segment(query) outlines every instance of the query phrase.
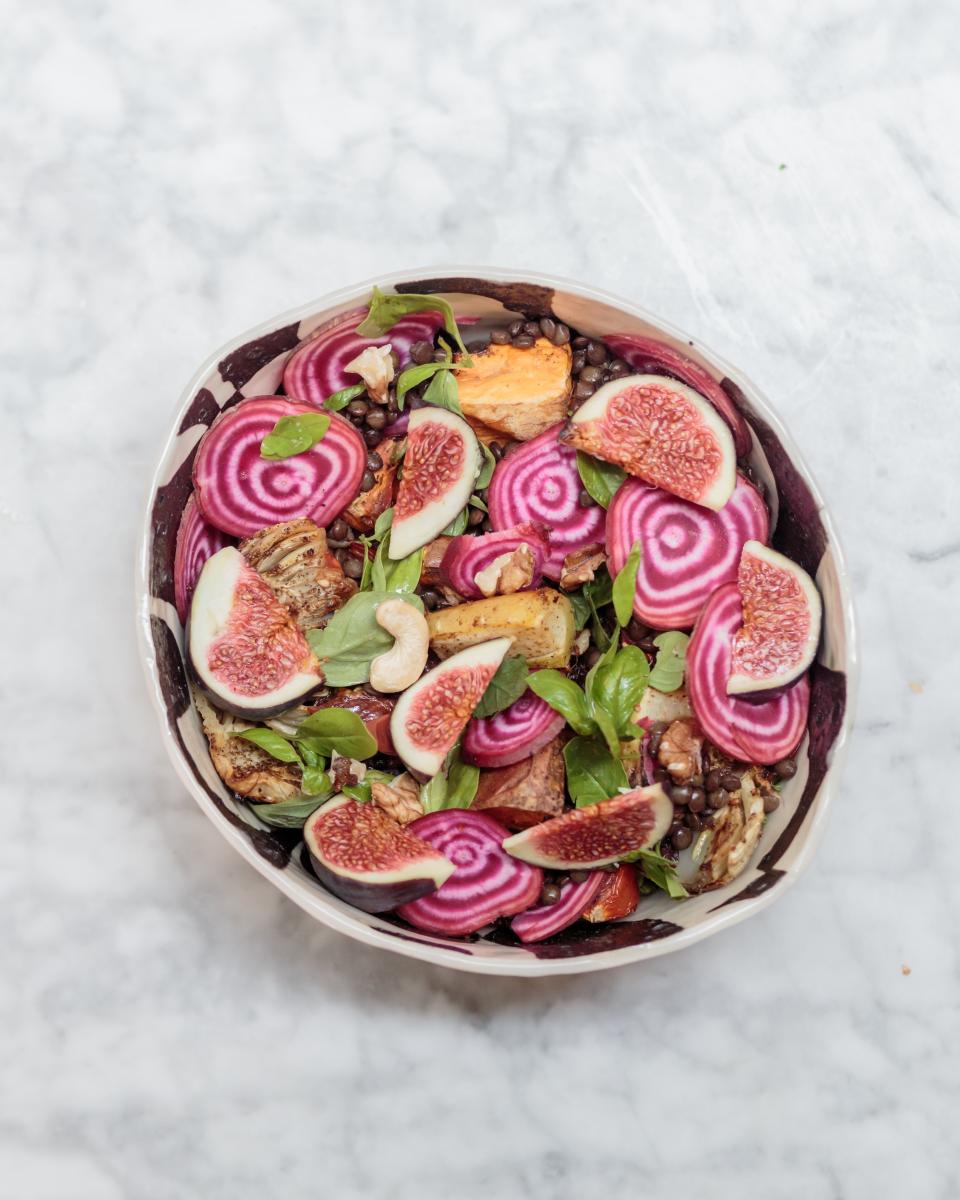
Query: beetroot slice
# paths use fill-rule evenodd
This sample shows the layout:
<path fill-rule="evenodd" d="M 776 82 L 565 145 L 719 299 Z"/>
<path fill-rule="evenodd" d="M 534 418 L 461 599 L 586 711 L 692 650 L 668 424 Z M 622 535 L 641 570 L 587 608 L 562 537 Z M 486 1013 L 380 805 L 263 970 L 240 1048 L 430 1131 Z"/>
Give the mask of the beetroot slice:
<path fill-rule="evenodd" d="M 613 353 L 624 360 L 636 373 L 666 373 L 693 388 L 712 403 L 730 427 L 738 457 L 744 457 L 750 453 L 752 442 L 749 428 L 745 420 L 716 380 L 701 366 L 672 346 L 654 339 L 630 334 L 612 334 L 603 336 L 603 341 Z"/>
<path fill-rule="evenodd" d="M 526 523 L 513 528 L 479 536 L 463 535 L 454 537 L 448 546 L 440 565 L 440 570 L 449 586 L 466 599 L 481 599 L 485 594 L 475 582 L 477 575 L 501 555 L 508 554 L 522 545 L 528 546 L 534 556 L 534 575 L 527 588 L 538 588 L 542 581 L 544 564 L 551 550 L 546 527 L 541 524 Z"/>
<path fill-rule="evenodd" d="M 462 747 L 463 758 L 468 762 L 483 768 L 505 767 L 530 758 L 556 737 L 566 725 L 565 718 L 529 689 L 506 709 L 489 717 L 472 719 L 467 726 Z"/>
<path fill-rule="evenodd" d="M 432 342 L 442 321 L 442 313 L 426 311 L 401 318 L 388 333 L 378 338 L 361 337 L 356 332 L 357 326 L 365 319 L 367 309 L 356 309 L 338 316 L 312 333 L 287 362 L 283 376 L 284 391 L 289 396 L 319 408 L 331 394 L 362 381 L 359 376 L 345 369 L 366 347 L 390 344 L 399 357 L 401 368 L 408 363 L 410 347 L 419 340 Z"/>
<path fill-rule="evenodd" d="M 550 552 L 544 564 L 544 575 L 559 581 L 566 556 L 589 545 L 603 541 L 604 511 L 599 505 L 580 507 L 579 500 L 582 484 L 576 463 L 576 451 L 558 442 L 558 437 L 564 426 L 561 422 L 534 439 L 515 447 L 495 468 L 487 495 L 491 523 L 496 531 L 505 531 L 526 523 L 542 523 L 549 528 Z"/>
<path fill-rule="evenodd" d="M 504 827 L 486 815 L 452 808 L 419 818 L 406 827 L 409 833 L 433 846 L 455 865 L 455 871 L 437 891 L 396 909 L 397 914 L 416 928 L 435 933 L 457 936 L 475 932 L 499 917 L 513 915 L 529 907 L 539 896 L 543 882 L 542 870 L 511 858 L 502 850 L 501 843 L 509 834 Z"/>
<path fill-rule="evenodd" d="M 606 542 L 610 573 L 614 576 L 625 564 L 634 541 L 641 540 L 642 554 L 637 580 L 633 611 L 639 620 L 656 629 L 690 629 L 715 588 L 736 580 L 743 546 L 749 540 L 765 542 L 769 533 L 769 515 L 759 492 L 742 476 L 738 476 L 734 492 L 727 504 L 715 512 L 637 480 L 628 480 L 618 489 L 606 517 Z"/>
<path fill-rule="evenodd" d="M 271 525 L 299 518 L 311 518 L 319 527 L 329 525 L 356 494 L 366 464 L 366 446 L 354 426 L 334 413 L 323 439 L 306 452 L 276 462 L 260 457 L 261 443 L 281 417 L 314 411 L 309 405 L 298 404 L 279 396 L 250 398 L 221 414 L 201 439 L 193 471 L 197 502 L 203 517 L 217 529 L 238 537 L 248 537 Z"/>
<path fill-rule="evenodd" d="M 569 879 L 561 885 L 560 898 L 554 904 L 542 905 L 524 911 L 511 921 L 511 928 L 523 943 L 538 942 L 566 928 L 577 920 L 590 905 L 600 890 L 606 877 L 604 872 L 594 871 L 583 882 L 575 883 Z"/>
<path fill-rule="evenodd" d="M 742 607 L 737 583 L 729 583 L 716 590 L 702 611 L 687 650 L 686 663 L 686 681 L 688 694 L 695 716 L 709 739 L 733 758 L 761 764 L 773 764 L 791 755 L 799 744 L 807 724 L 810 690 L 806 674 L 787 690 L 762 702 L 752 702 L 726 694 L 731 670 L 733 640 L 742 623 Z"/>
<path fill-rule="evenodd" d="M 194 587 L 205 562 L 219 550 L 230 544 L 230 539 L 214 527 L 205 521 L 198 508 L 195 497 L 191 495 L 185 505 L 177 535 L 174 568 L 175 605 L 181 622 L 185 624 Z"/>

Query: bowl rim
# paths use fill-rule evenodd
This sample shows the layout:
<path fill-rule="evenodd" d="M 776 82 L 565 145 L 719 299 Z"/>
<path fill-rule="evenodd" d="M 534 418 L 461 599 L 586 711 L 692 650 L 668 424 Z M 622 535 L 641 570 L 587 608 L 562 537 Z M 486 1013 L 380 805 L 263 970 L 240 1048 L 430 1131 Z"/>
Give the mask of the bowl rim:
<path fill-rule="evenodd" d="M 135 617 L 140 661 L 168 755 L 178 776 L 203 812 L 229 844 L 264 877 L 305 912 L 328 927 L 365 944 L 455 970 L 482 975 L 538 977 L 587 973 L 655 958 L 691 946 L 762 911 L 782 895 L 808 867 L 822 839 L 833 798 L 841 778 L 855 716 L 859 677 L 857 624 L 844 551 L 821 489 L 799 448 L 762 391 L 751 380 L 697 337 L 696 350 L 748 394 L 806 483 L 815 502 L 835 561 L 846 642 L 843 667 L 846 677 L 845 710 L 813 813 L 809 815 L 794 860 L 775 888 L 705 914 L 702 920 L 663 939 L 566 958 L 471 956 L 460 951 L 400 938 L 370 927 L 334 907 L 319 889 L 307 890 L 295 876 L 268 863 L 209 800 L 186 763 L 184 754 L 169 730 L 166 705 L 161 694 L 150 627 L 151 606 L 150 565 L 153 502 L 168 457 L 179 435 L 179 425 L 194 395 L 210 371 L 232 351 L 254 339 L 325 309 L 357 299 L 376 285 L 391 287 L 406 280 L 463 277 L 506 283 L 522 282 L 569 292 L 584 300 L 606 304 L 647 322 L 677 340 L 691 341 L 689 334 L 627 298 L 566 277 L 529 270 L 485 265 L 440 264 L 389 272 L 332 291 L 273 316 L 234 337 L 207 356 L 193 374 L 183 391 L 147 485 L 135 562 Z"/>

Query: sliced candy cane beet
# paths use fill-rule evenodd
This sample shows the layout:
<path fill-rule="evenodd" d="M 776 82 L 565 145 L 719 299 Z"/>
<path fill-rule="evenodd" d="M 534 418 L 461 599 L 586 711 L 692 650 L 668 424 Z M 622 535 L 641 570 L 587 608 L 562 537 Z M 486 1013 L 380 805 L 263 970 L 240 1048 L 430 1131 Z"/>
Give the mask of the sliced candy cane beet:
<path fill-rule="evenodd" d="M 565 718 L 529 689 L 522 696 L 504 710 L 489 717 L 472 719 L 467 726 L 463 744 L 463 756 L 466 761 L 484 768 L 506 767 L 530 758 L 560 734 L 566 724 Z"/>
<path fill-rule="evenodd" d="M 563 442 L 623 468 L 627 472 L 684 499 L 714 510 L 721 509 L 731 496 L 736 482 L 736 453 L 729 428 L 710 403 L 688 386 L 663 376 L 637 375 L 614 380 L 604 385 L 574 413 L 562 436 Z"/>
<path fill-rule="evenodd" d="M 740 593 L 736 582 L 719 587 L 709 600 L 700 615 L 687 650 L 686 661 L 686 686 L 694 714 L 709 739 L 725 753 L 736 759 L 761 764 L 773 764 L 791 755 L 801 740 L 807 723 L 810 690 L 807 677 L 803 676 L 788 690 L 756 704 L 727 694 L 727 687 L 731 674 L 734 639 L 742 624 L 743 615 Z"/>
<path fill-rule="evenodd" d="M 757 541 L 748 541 L 743 548 L 737 579 L 742 604 L 743 624 L 734 638 L 731 675 L 726 689 L 729 695 L 748 695 L 788 687 L 810 667 L 816 653 L 820 632 L 822 605 L 818 590 L 809 575 L 793 561 Z"/>
<path fill-rule="evenodd" d="M 524 944 L 537 942 L 549 937 L 573 924 L 596 898 L 607 876 L 604 872 L 596 871 L 589 874 L 586 880 L 579 883 L 568 880 L 562 884 L 559 899 L 552 904 L 542 904 L 521 913 L 511 921 L 511 928 Z"/>
<path fill-rule="evenodd" d="M 478 599 L 486 594 L 476 583 L 477 576 L 500 556 L 507 555 L 522 546 L 526 546 L 533 556 L 533 576 L 525 588 L 536 589 L 542 581 L 544 564 L 549 553 L 549 542 L 546 526 L 527 523 L 511 529 L 478 536 L 466 535 L 454 537 L 447 547 L 440 565 L 440 570 L 450 587 L 467 599 Z"/>
<path fill-rule="evenodd" d="M 746 421 L 721 386 L 704 368 L 674 347 L 654 339 L 630 334 L 604 335 L 603 341 L 614 354 L 622 359 L 638 374 L 668 374 L 691 387 L 711 402 L 730 427 L 738 456 L 745 457 L 751 450 L 751 435 Z"/>
<path fill-rule="evenodd" d="M 466 421 L 449 410 L 427 406 L 413 412 L 410 416 L 407 434 L 407 448 L 394 510 L 388 554 L 394 559 L 405 558 L 440 534 L 461 512 L 467 504 L 482 463 L 481 451 L 475 434 Z"/>
<path fill-rule="evenodd" d="M 229 538 L 204 520 L 197 505 L 195 497 L 191 494 L 184 508 L 177 536 L 174 567 L 175 605 L 182 624 L 186 621 L 194 586 L 205 562 L 215 553 L 229 544 Z"/>
<path fill-rule="evenodd" d="M 765 541 L 770 531 L 767 509 L 757 490 L 743 476 L 739 476 L 732 497 L 717 513 L 636 480 L 629 480 L 619 488 L 607 512 L 606 541 L 610 573 L 615 574 L 624 567 L 632 545 L 639 539 L 642 550 L 633 610 L 640 621 L 656 629 L 691 629 L 704 604 L 717 587 L 736 579 L 743 546 L 750 540 Z"/>
<path fill-rule="evenodd" d="M 283 378 L 284 391 L 291 397 L 319 408 L 332 393 L 360 382 L 359 376 L 344 369 L 367 347 L 389 345 L 399 355 L 401 367 L 407 364 L 411 345 L 419 341 L 432 341 L 442 321 L 442 313 L 428 311 L 409 315 L 400 319 L 387 334 L 377 338 L 360 337 L 356 332 L 357 326 L 365 319 L 367 309 L 356 309 L 338 316 L 312 333 L 292 355 L 285 367 Z"/>
<path fill-rule="evenodd" d="M 396 913 L 418 929 L 455 936 L 474 932 L 501 916 L 510 916 L 529 908 L 540 895 L 543 882 L 542 870 L 512 858 L 502 850 L 502 843 L 509 831 L 486 814 L 454 809 L 431 813 L 414 821 L 405 828 L 417 838 L 429 843 L 455 865 L 455 871 L 435 893 L 397 908 Z"/>
<path fill-rule="evenodd" d="M 487 497 L 491 522 L 495 530 L 505 531 L 525 523 L 541 523 L 549 529 L 550 552 L 544 564 L 544 574 L 555 580 L 560 579 L 565 558 L 573 552 L 603 541 L 604 511 L 598 504 L 583 508 L 579 502 L 582 484 L 576 463 L 575 451 L 560 443 L 559 437 L 564 425 L 557 425 L 532 440 L 514 447 L 494 470 Z"/>
<path fill-rule="evenodd" d="M 365 468 L 367 450 L 355 427 L 335 413 L 323 438 L 307 451 L 276 462 L 261 457 L 261 443 L 281 417 L 315 411 L 308 405 L 298 404 L 279 396 L 250 398 L 223 412 L 201 439 L 193 471 L 197 502 L 204 518 L 216 528 L 238 537 L 246 538 L 269 526 L 294 519 L 309 518 L 323 528 L 335 519 L 356 493 Z"/>

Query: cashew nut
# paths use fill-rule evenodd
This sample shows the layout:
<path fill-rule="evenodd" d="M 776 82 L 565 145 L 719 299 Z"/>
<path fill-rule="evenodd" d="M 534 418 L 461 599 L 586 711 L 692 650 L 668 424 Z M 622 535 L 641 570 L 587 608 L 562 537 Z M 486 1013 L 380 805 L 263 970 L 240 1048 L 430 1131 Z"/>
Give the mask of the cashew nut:
<path fill-rule="evenodd" d="M 384 601 L 377 606 L 375 617 L 378 624 L 395 638 L 394 647 L 372 660 L 370 668 L 370 683 L 377 691 L 391 693 L 403 691 L 420 677 L 425 668 L 429 645 L 429 632 L 425 616 L 416 608 L 402 599 Z"/>

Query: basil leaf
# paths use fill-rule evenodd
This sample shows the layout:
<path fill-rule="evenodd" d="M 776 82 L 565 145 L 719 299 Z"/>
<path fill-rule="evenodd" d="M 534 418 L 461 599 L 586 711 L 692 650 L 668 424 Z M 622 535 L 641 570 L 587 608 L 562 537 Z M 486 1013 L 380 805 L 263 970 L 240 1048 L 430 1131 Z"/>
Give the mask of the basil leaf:
<path fill-rule="evenodd" d="M 375 523 L 373 534 L 374 539 L 381 540 L 385 537 L 392 524 L 393 515 L 394 511 L 393 507 L 389 507 L 380 514 Z"/>
<path fill-rule="evenodd" d="M 480 773 L 478 767 L 462 762 L 458 750 L 448 772 L 446 795 L 444 801 L 444 808 L 469 808 L 477 793 Z"/>
<path fill-rule="evenodd" d="M 309 817 L 317 810 L 324 801 L 323 796 L 303 796 L 292 800 L 269 804 L 250 804 L 248 808 L 262 821 L 271 826 L 279 828 L 301 828 Z"/>
<path fill-rule="evenodd" d="M 428 404 L 448 410 L 462 417 L 463 413 L 458 399 L 458 387 L 456 377 L 447 369 L 440 373 L 436 373 L 424 393 L 424 401 Z"/>
<path fill-rule="evenodd" d="M 280 761 L 290 763 L 300 763 L 301 759 L 295 748 L 287 738 L 273 730 L 268 728 L 254 728 L 232 734 L 232 736 L 242 738 L 257 745 L 272 757 Z"/>
<path fill-rule="evenodd" d="M 575 627 L 578 632 L 584 628 L 591 616 L 592 609 L 582 587 L 567 594 L 573 608 L 575 621 Z"/>
<path fill-rule="evenodd" d="M 335 751 L 345 757 L 361 760 L 371 757 L 377 750 L 376 740 L 368 731 L 358 714 L 347 709 L 331 707 L 319 709 L 307 717 L 300 725 L 295 736 L 298 742 L 303 741 L 317 753 L 330 755 Z"/>
<path fill-rule="evenodd" d="M 375 338 L 386 334 L 404 315 L 426 311 L 439 311 L 443 317 L 443 326 L 461 351 L 469 359 L 456 322 L 452 307 L 449 302 L 438 296 L 426 294 L 386 294 L 374 286 L 367 316 L 355 331 L 359 336 Z"/>
<path fill-rule="evenodd" d="M 636 582 L 642 555 L 642 544 L 637 540 L 633 545 L 623 568 L 618 573 L 612 587 L 612 598 L 618 622 L 623 628 L 628 624 L 633 614 L 633 607 L 636 589 Z"/>
<path fill-rule="evenodd" d="M 468 509 L 464 508 L 448 525 L 441 533 L 441 536 L 458 536 L 466 531 L 468 524 Z"/>
<path fill-rule="evenodd" d="M 346 785 L 341 788 L 341 793 L 362 803 L 369 803 L 372 798 L 372 784 L 365 779 L 356 785 Z"/>
<path fill-rule="evenodd" d="M 321 440 L 329 428 L 331 418 L 328 413 L 312 412 L 281 417 L 276 423 L 271 433 L 264 437 L 261 443 L 261 458 L 277 461 L 305 452 Z"/>
<path fill-rule="evenodd" d="M 672 899 L 683 899 L 689 894 L 678 877 L 676 866 L 672 861 L 662 856 L 655 846 L 649 849 L 637 850 L 621 857 L 621 862 L 639 862 L 644 877 L 658 888 L 665 891 Z"/>
<path fill-rule="evenodd" d="M 507 708 L 522 696 L 527 689 L 528 669 L 526 659 L 522 656 L 504 658 L 491 680 L 472 716 L 478 718 L 488 717 Z"/>
<path fill-rule="evenodd" d="M 396 402 L 399 410 L 403 411 L 405 399 L 408 392 L 421 383 L 428 379 L 434 378 L 441 374 L 449 375 L 458 365 L 449 357 L 446 361 L 425 363 L 411 366 L 402 371 L 397 378 L 396 389 Z"/>
<path fill-rule="evenodd" d="M 389 531 L 378 548 L 371 572 L 371 585 L 374 591 L 405 593 L 412 593 L 419 584 L 422 571 L 423 549 L 419 549 L 403 559 L 397 560 L 392 559 L 389 554 Z"/>
<path fill-rule="evenodd" d="M 375 619 L 376 606 L 384 600 L 397 598 L 397 594 L 373 591 L 360 591 L 353 596 L 333 616 L 324 628 L 309 631 L 306 638 L 317 657 L 321 659 L 325 682 L 331 687 L 344 687 L 368 681 L 370 663 L 376 656 L 389 650 L 394 642 L 393 637 L 379 626 Z M 400 597 L 423 613 L 423 602 L 415 595 L 404 595 Z"/>
<path fill-rule="evenodd" d="M 528 685 L 538 696 L 546 701 L 550 706 L 563 715 L 576 732 L 582 735 L 589 735 L 595 732 L 597 727 L 591 716 L 585 694 L 574 681 L 556 670 L 547 669 L 535 672 L 528 677 Z"/>
<path fill-rule="evenodd" d="M 594 697 L 595 680 L 600 670 L 612 661 L 617 651 L 619 640 L 619 630 L 617 630 L 612 640 L 600 658 L 588 672 L 584 682 L 584 690 L 588 699 L 588 704 L 592 706 L 596 704 Z"/>
<path fill-rule="evenodd" d="M 601 742 L 595 738 L 575 737 L 564 747 L 563 753 L 566 766 L 567 787 L 571 797 L 578 807 L 596 803 L 616 796 L 621 788 L 629 787 L 625 770 L 621 761 Z"/>
<path fill-rule="evenodd" d="M 447 790 L 447 780 L 445 774 L 441 771 L 421 786 L 420 791 L 420 802 L 425 814 L 441 810 L 444 806 Z"/>
<path fill-rule="evenodd" d="M 487 504 L 478 495 L 472 495 L 468 502 L 468 506 L 476 508 L 485 513 L 489 512 Z"/>
<path fill-rule="evenodd" d="M 604 708 L 594 707 L 592 713 L 593 719 L 612 755 L 618 758 L 621 752 L 619 735 L 612 718 Z"/>
<path fill-rule="evenodd" d="M 637 647 L 629 645 L 621 649 L 610 662 L 601 666 L 594 679 L 591 696 L 610 716 L 619 737 L 626 739 L 638 737 L 638 730 L 631 718 L 646 689 L 650 670 L 645 654 Z"/>
<path fill-rule="evenodd" d="M 481 441 L 480 446 L 484 458 L 484 462 L 476 482 L 475 487 L 477 491 L 483 491 L 489 486 L 495 469 L 497 465 L 497 460 L 487 445 Z"/>
<path fill-rule="evenodd" d="M 623 469 L 598 459 L 582 451 L 578 451 L 576 456 L 578 472 L 585 489 L 592 498 L 604 508 L 608 508 L 616 492 L 627 476 Z"/>
<path fill-rule="evenodd" d="M 301 792 L 306 796 L 312 797 L 327 794 L 332 790 L 332 782 L 326 771 L 316 766 L 304 766 L 301 784 Z"/>
<path fill-rule="evenodd" d="M 591 628 L 594 641 L 602 651 L 606 651 L 610 644 L 610 639 L 601 623 L 598 609 L 610 603 L 612 596 L 612 581 L 605 567 L 596 576 L 594 580 L 588 581 L 583 587 L 583 596 L 589 608 Z"/>
<path fill-rule="evenodd" d="M 672 692 L 681 686 L 684 680 L 686 651 L 690 639 L 688 635 L 679 631 L 669 631 L 660 634 L 654 638 L 654 644 L 657 648 L 656 660 L 649 677 L 649 685 L 662 692 Z"/>
<path fill-rule="evenodd" d="M 323 408 L 329 411 L 341 411 L 352 400 L 366 393 L 366 384 L 360 383 L 339 390 L 327 397 L 323 404 Z"/>

